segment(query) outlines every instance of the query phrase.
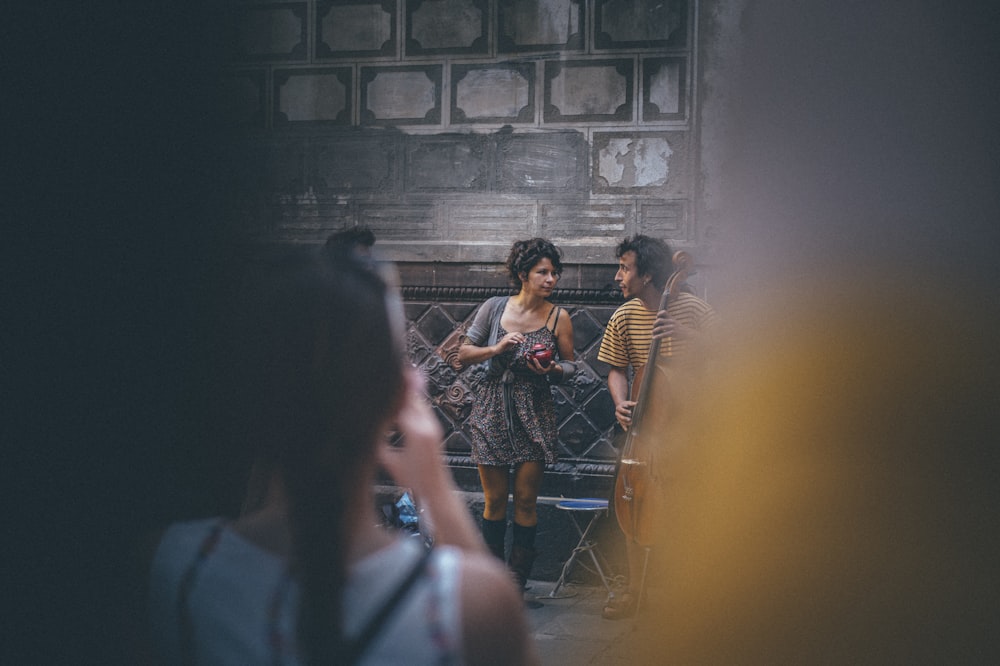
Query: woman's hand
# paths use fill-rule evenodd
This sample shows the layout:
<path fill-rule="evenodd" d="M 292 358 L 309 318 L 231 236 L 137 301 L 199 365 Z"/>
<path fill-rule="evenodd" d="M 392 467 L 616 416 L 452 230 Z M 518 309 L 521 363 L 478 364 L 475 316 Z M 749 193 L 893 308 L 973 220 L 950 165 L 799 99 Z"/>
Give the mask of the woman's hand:
<path fill-rule="evenodd" d="M 403 445 L 394 447 L 386 443 L 380 448 L 379 462 L 400 486 L 408 487 L 418 494 L 430 483 L 436 483 L 445 470 L 441 455 L 443 444 L 443 428 L 423 395 L 424 379 L 416 369 L 407 369 L 406 387 L 402 405 L 396 417 L 396 428 L 402 437 Z"/>
<path fill-rule="evenodd" d="M 562 371 L 557 369 L 558 363 L 552 359 L 545 367 L 533 356 L 529 355 L 526 355 L 526 366 L 533 372 L 540 375 L 545 375 L 554 372 L 560 372 Z"/>
<path fill-rule="evenodd" d="M 513 347 L 523 344 L 526 339 L 524 333 L 512 332 L 507 334 L 494 345 L 495 355 L 498 355 Z"/>

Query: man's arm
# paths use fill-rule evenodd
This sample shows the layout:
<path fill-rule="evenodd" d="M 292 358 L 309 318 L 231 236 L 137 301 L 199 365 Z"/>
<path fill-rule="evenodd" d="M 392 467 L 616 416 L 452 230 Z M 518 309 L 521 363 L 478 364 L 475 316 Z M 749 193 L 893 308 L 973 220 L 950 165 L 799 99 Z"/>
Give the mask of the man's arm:
<path fill-rule="evenodd" d="M 627 430 L 631 423 L 632 410 L 636 403 L 629 399 L 629 390 L 628 377 L 626 372 L 626 368 L 612 367 L 609 372 L 608 379 L 608 389 L 615 406 L 615 415 L 616 419 L 623 429 Z"/>

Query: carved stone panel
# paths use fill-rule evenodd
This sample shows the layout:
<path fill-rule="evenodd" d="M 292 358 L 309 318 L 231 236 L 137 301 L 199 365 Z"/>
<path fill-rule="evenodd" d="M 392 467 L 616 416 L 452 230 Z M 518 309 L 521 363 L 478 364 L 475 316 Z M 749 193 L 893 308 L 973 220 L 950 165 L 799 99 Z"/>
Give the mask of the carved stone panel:
<path fill-rule="evenodd" d="M 352 58 L 378 56 L 393 56 L 396 51 L 397 28 L 396 5 L 393 0 L 320 0 L 317 4 L 316 15 L 316 58 Z"/>
<path fill-rule="evenodd" d="M 306 59 L 307 32 L 307 2 L 295 2 L 293 3 L 275 3 L 243 6 L 235 9 L 231 25 L 233 33 L 233 58 L 243 61 L 285 61 Z"/>
<path fill-rule="evenodd" d="M 543 192 L 578 193 L 587 191 L 587 146 L 585 137 L 580 132 L 562 131 L 539 134 L 515 134 L 503 133 L 496 135 L 497 147 L 496 157 L 497 161 L 498 189 L 503 192 Z"/>
<path fill-rule="evenodd" d="M 544 122 L 556 122 L 632 121 L 633 117 L 633 100 L 634 64 L 632 59 L 588 60 L 545 63 L 545 97 Z"/>
<path fill-rule="evenodd" d="M 535 90 L 535 67 L 533 63 L 503 63 L 492 65 L 453 65 L 451 71 L 451 123 L 499 122 L 510 123 L 534 122 Z"/>
<path fill-rule="evenodd" d="M 470 191 L 485 191 L 488 187 L 488 140 L 480 135 L 454 134 L 429 137 L 409 137 L 407 141 L 405 171 L 405 188 L 408 192 L 449 190 Z"/>
<path fill-rule="evenodd" d="M 643 91 L 642 120 L 647 122 L 678 120 L 685 120 L 687 116 L 687 71 L 686 58 L 678 57 L 668 58 L 647 58 L 642 60 L 642 87 Z"/>
<path fill-rule="evenodd" d="M 312 125 L 349 125 L 351 121 L 352 95 L 352 68 L 340 68 L 276 70 L 273 75 L 274 83 L 274 122 L 276 126 L 287 124 Z"/>
<path fill-rule="evenodd" d="M 594 18 L 595 36 L 595 48 L 602 49 L 643 48 L 684 48 L 687 43 L 688 0 L 595 0 Z"/>
<path fill-rule="evenodd" d="M 441 121 L 442 65 L 415 65 L 410 66 L 376 67 L 362 67 L 360 77 L 361 123 L 368 125 L 380 124 L 385 125 L 406 124 L 410 125 L 437 124 Z"/>
<path fill-rule="evenodd" d="M 688 148 L 689 134 L 681 132 L 595 132 L 593 139 L 593 191 L 604 193 L 632 193 L 655 194 L 659 196 L 679 197 L 689 195 Z"/>
<path fill-rule="evenodd" d="M 450 54 L 487 54 L 488 44 L 490 14 L 488 0 L 406 0 L 406 34 L 405 55 Z"/>
<path fill-rule="evenodd" d="M 498 0 L 498 50 L 502 53 L 550 50 L 575 51 L 583 49 L 585 30 L 585 3 L 581 0 Z"/>

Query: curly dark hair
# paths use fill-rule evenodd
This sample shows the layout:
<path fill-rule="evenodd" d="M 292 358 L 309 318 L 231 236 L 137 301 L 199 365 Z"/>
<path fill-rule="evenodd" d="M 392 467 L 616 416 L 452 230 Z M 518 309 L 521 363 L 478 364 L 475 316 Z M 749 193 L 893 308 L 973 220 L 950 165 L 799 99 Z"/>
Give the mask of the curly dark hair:
<path fill-rule="evenodd" d="M 620 259 L 626 252 L 633 251 L 636 256 L 636 269 L 639 275 L 649 275 L 653 284 L 659 289 L 663 289 L 673 270 L 671 249 L 667 243 L 661 240 L 644 235 L 638 234 L 633 237 L 624 239 L 616 248 L 616 257 Z"/>
<path fill-rule="evenodd" d="M 557 247 L 549 241 L 543 238 L 536 237 L 528 240 L 521 240 L 513 242 L 506 264 L 509 279 L 512 285 L 518 288 L 521 284 L 520 274 L 529 272 L 542 258 L 547 258 L 552 262 L 556 275 L 562 274 L 561 254 Z"/>

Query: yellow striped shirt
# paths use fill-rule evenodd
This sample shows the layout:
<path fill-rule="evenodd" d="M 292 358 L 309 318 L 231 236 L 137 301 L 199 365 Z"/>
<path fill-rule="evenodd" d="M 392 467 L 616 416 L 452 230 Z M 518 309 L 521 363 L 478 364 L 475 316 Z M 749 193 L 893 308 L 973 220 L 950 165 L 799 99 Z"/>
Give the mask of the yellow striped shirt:
<path fill-rule="evenodd" d="M 619 368 L 624 368 L 630 365 L 635 369 L 645 366 L 652 340 L 652 331 L 657 311 L 647 309 L 639 298 L 634 298 L 621 305 L 613 314 L 606 328 L 598 353 L 598 360 Z M 712 325 L 715 319 L 715 312 L 711 306 L 692 294 L 682 292 L 668 303 L 668 314 L 681 324 L 703 332 Z M 684 356 L 687 351 L 687 340 L 666 338 L 660 344 L 660 356 Z"/>

